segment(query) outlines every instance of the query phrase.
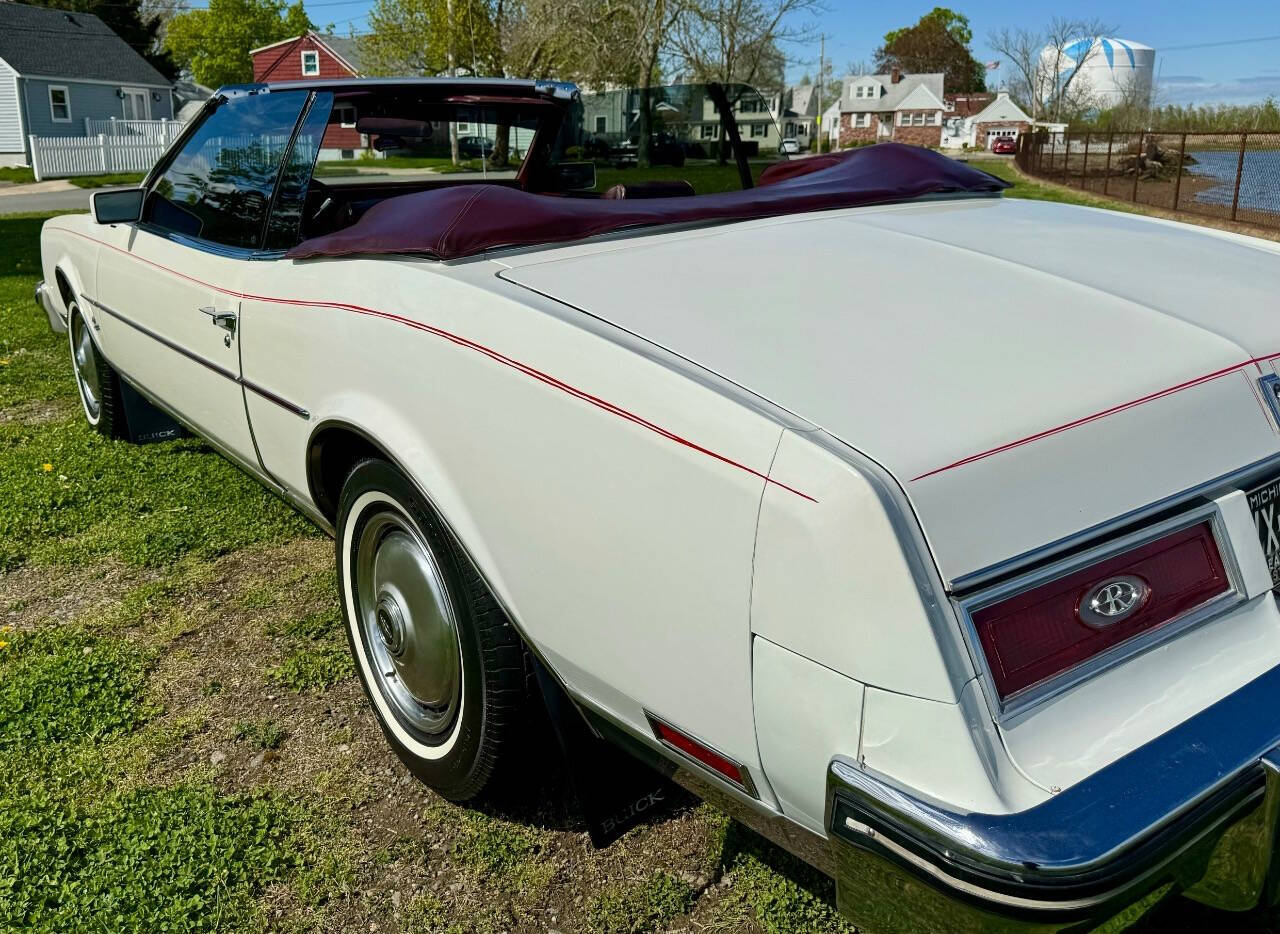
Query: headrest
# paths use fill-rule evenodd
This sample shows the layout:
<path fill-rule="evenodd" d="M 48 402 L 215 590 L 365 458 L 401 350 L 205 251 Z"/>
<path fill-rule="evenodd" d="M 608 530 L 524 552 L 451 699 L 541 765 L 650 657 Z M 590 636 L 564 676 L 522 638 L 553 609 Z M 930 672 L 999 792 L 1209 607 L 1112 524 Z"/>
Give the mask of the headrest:
<path fill-rule="evenodd" d="M 691 184 L 684 180 L 656 180 L 654 181 L 642 181 L 616 184 L 607 190 L 602 197 L 611 200 L 630 200 L 693 196 L 695 192 Z"/>

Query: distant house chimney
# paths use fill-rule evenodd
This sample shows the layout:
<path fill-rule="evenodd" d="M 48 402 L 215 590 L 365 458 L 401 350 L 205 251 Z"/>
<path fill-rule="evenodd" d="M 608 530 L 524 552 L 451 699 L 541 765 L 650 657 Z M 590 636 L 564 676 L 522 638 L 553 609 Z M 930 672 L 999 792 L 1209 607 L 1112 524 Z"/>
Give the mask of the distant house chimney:
<path fill-rule="evenodd" d="M 902 76 L 901 69 L 897 66 L 891 68 L 891 83 L 896 85 L 901 82 Z"/>

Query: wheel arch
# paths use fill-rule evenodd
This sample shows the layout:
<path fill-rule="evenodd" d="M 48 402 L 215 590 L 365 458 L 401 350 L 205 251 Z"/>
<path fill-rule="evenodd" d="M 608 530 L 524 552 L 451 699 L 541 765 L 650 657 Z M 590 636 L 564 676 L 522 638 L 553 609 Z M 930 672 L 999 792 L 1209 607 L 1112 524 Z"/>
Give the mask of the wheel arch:
<path fill-rule="evenodd" d="M 479 534 L 467 521 L 465 504 L 453 501 L 444 502 L 424 481 L 422 471 L 415 470 L 393 452 L 393 445 L 384 437 L 348 419 L 334 417 L 321 420 L 311 432 L 306 451 L 306 476 L 309 495 L 316 508 L 337 532 L 338 509 L 345 479 L 357 462 L 368 457 L 377 457 L 393 465 L 407 478 L 502 609 L 527 644 L 532 645 L 528 634 L 513 609 L 504 590 L 498 586 L 485 558 L 487 554 L 478 538 Z"/>

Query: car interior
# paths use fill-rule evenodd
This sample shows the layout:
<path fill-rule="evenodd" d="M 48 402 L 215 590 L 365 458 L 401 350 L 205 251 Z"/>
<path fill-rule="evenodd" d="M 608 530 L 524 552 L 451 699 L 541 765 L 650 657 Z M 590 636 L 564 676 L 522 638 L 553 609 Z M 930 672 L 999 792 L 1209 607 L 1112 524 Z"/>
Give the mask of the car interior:
<path fill-rule="evenodd" d="M 750 187 L 765 164 L 786 158 L 776 153 L 744 172 L 731 141 L 738 135 L 732 118 L 726 127 L 701 86 L 649 90 L 651 117 L 648 150 L 642 162 L 637 91 L 627 90 L 587 96 L 572 106 L 538 97 L 462 94 L 430 98 L 420 88 L 352 89 L 334 92 L 324 130 L 307 141 L 316 155 L 306 194 L 299 231 L 301 241 L 348 228 L 381 201 L 426 190 L 482 182 L 550 196 L 614 201 L 683 197 Z"/>

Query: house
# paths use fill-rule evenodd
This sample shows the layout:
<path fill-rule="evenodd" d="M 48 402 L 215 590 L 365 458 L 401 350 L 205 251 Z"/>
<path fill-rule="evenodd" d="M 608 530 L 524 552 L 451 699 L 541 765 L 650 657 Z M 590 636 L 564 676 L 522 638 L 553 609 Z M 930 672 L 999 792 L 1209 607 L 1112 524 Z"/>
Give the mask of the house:
<path fill-rule="evenodd" d="M 940 146 L 943 115 L 946 109 L 944 98 L 944 75 L 940 73 L 908 75 L 895 68 L 888 74 L 843 77 L 838 130 L 838 145 L 844 146 L 890 140 L 925 146 Z"/>
<path fill-rule="evenodd" d="M 797 139 L 802 149 L 808 149 L 816 131 L 819 101 L 816 87 L 811 84 L 788 87 L 781 92 L 773 94 L 771 98 L 771 112 L 783 139 L 793 138 Z"/>
<path fill-rule="evenodd" d="M 833 150 L 839 148 L 839 138 L 841 122 L 841 103 L 839 97 L 822 113 L 821 128 L 827 135 L 827 150 Z"/>
<path fill-rule="evenodd" d="M 1019 135 L 1032 127 L 1032 120 L 1010 97 L 1006 90 L 993 93 L 975 93 L 947 95 L 945 101 L 947 108 L 944 115 L 941 146 L 945 148 L 960 148 L 964 147 L 988 149 L 997 138 L 1017 139 Z"/>
<path fill-rule="evenodd" d="M 254 82 L 297 80 L 307 78 L 346 78 L 362 76 L 358 40 L 310 31 L 304 34 L 251 50 Z M 352 159 L 359 155 L 368 142 L 355 128 L 356 117 L 354 109 L 348 105 L 339 105 L 339 125 L 329 127 L 323 137 L 320 159 Z"/>
<path fill-rule="evenodd" d="M 30 158 L 29 137 L 82 137 L 100 132 L 85 121 L 170 119 L 173 115 L 171 83 L 95 15 L 0 1 L 0 165 L 27 165 Z"/>

